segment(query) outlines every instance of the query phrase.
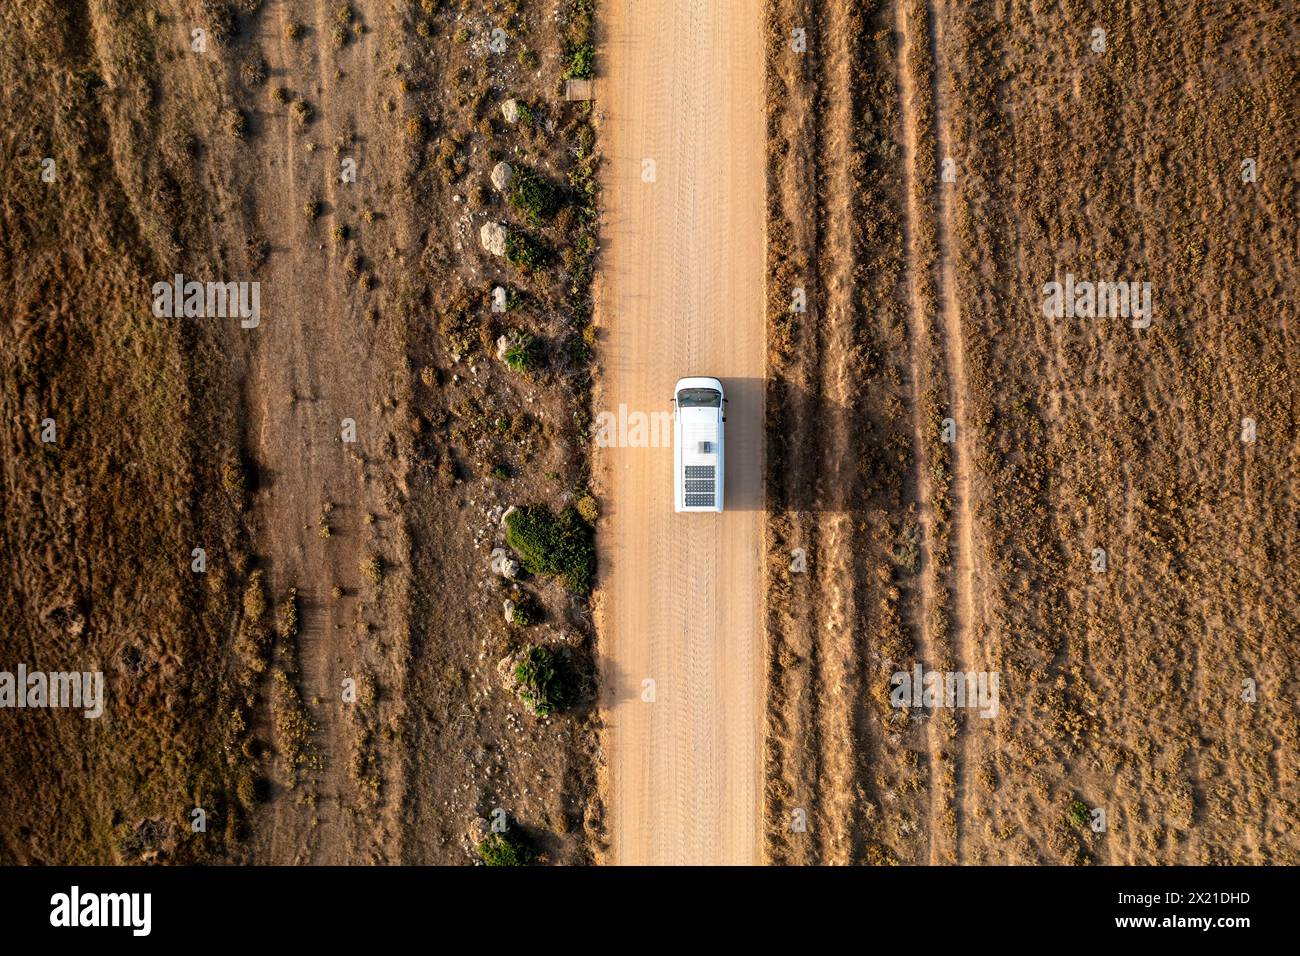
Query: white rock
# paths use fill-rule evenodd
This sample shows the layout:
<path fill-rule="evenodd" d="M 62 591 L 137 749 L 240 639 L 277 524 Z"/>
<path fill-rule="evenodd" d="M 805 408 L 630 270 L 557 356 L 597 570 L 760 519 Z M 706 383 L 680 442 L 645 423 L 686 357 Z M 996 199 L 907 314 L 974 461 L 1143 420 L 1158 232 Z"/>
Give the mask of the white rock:
<path fill-rule="evenodd" d="M 512 166 L 503 161 L 496 164 L 493 168 L 490 175 L 491 182 L 495 189 L 504 192 L 509 186 L 513 179 L 514 172 Z"/>
<path fill-rule="evenodd" d="M 480 241 L 484 249 L 494 256 L 504 256 L 506 243 L 506 228 L 499 223 L 487 222 L 480 229 Z"/>

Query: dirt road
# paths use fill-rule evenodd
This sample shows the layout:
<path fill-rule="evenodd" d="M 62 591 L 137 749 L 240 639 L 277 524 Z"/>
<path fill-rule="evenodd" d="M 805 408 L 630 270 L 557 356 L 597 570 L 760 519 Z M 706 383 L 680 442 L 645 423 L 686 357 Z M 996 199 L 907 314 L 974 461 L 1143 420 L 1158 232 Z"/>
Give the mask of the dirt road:
<path fill-rule="evenodd" d="M 679 3 L 612 1 L 605 5 L 605 74 L 598 92 L 607 158 L 603 184 L 606 215 L 599 308 L 604 376 L 597 410 L 667 413 L 675 379 L 692 373 L 718 376 L 728 391 L 726 512 L 722 516 L 673 514 L 670 447 L 619 447 L 599 451 L 599 477 L 606 516 L 599 538 L 602 581 L 598 601 L 608 738 L 609 810 L 612 862 L 623 864 L 730 864 L 758 862 L 760 825 L 761 646 L 763 494 L 764 214 L 763 19 L 758 2 Z"/>
<path fill-rule="evenodd" d="M 384 681 L 395 702 L 400 701 L 401 647 L 405 594 L 405 543 L 397 516 L 402 467 L 389 434 L 399 365 L 376 318 L 388 275 L 373 260 L 401 222 L 396 210 L 372 226 L 362 219 L 362 207 L 382 209 L 384 184 L 400 170 L 374 82 L 376 35 L 396 35 L 399 25 L 377 14 L 341 47 L 330 38 L 338 7 L 323 1 L 286 0 L 243 22 L 240 57 L 264 60 L 268 83 L 286 91 L 283 105 L 258 86 L 243 89 L 241 102 L 251 125 L 241 164 L 218 189 L 240 212 L 240 232 L 266 241 L 265 264 L 243 264 L 262 284 L 263 321 L 255 333 L 231 344 L 245 366 L 246 449 L 258 475 L 249 521 L 252 543 L 277 607 L 296 589 L 300 627 L 294 647 L 282 641 L 280 667 L 290 667 L 309 722 L 301 740 L 286 739 L 289 705 L 274 692 L 253 717 L 255 729 L 274 744 L 273 785 L 257 829 L 257 857 L 273 862 L 335 864 L 394 860 L 393 803 L 380 807 L 375 792 L 400 793 L 396 761 L 380 762 L 361 722 L 362 709 L 345 705 L 339 689 L 344 679 Z M 365 578 L 360 565 L 371 554 L 384 564 L 382 586 Z M 341 157 L 353 159 L 359 172 L 354 183 L 340 179 Z M 352 261 L 363 271 L 376 270 L 379 292 L 358 281 Z M 342 420 L 355 421 L 355 442 L 344 442 Z M 300 753 L 301 768 L 290 769 L 292 751 Z M 346 242 L 330 235 L 336 227 L 346 228 Z"/>

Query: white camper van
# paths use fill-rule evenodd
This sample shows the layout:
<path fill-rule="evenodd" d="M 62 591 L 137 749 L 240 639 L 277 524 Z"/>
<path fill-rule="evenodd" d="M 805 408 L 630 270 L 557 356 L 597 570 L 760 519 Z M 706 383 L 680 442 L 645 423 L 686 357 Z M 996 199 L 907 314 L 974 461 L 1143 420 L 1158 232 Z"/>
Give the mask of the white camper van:
<path fill-rule="evenodd" d="M 723 512 L 725 395 L 720 381 L 710 377 L 689 377 L 678 380 L 674 390 L 674 499 L 676 512 Z"/>

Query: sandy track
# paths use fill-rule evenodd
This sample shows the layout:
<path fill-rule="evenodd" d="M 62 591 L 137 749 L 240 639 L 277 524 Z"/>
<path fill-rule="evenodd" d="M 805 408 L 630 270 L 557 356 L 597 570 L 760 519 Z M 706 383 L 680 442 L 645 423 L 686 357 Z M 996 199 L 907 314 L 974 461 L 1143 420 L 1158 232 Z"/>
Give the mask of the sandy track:
<path fill-rule="evenodd" d="M 857 204 L 853 201 L 857 158 L 855 94 L 853 83 L 856 43 L 862 27 L 847 6 L 831 5 L 820 17 L 817 34 L 826 50 L 817 60 L 820 78 L 820 139 L 816 150 L 818 211 L 819 313 L 815 321 L 821 377 L 818 415 L 829 418 L 821 433 L 822 458 L 814 514 L 802 516 L 818 523 L 822 532 L 813 556 L 818 609 L 817 692 L 825 732 L 821 734 L 816 808 L 824 862 L 835 864 L 851 863 L 854 853 L 855 828 L 854 777 L 860 756 L 856 727 L 861 658 L 857 637 L 860 626 L 855 520 L 860 516 L 856 505 L 859 419 L 850 411 L 860 399 L 858 257 L 860 242 Z"/>
<path fill-rule="evenodd" d="M 935 552 L 936 538 L 944 529 L 937 527 L 929 476 L 933 464 L 929 459 L 925 434 L 925 388 L 928 383 L 925 358 L 931 345 L 930 314 L 934 297 L 929 267 L 934 241 L 934 225 L 922 203 L 934 171 L 923 145 L 929 142 L 919 127 L 931 119 L 920 98 L 916 80 L 918 44 L 929 39 L 917 35 L 925 31 L 925 23 L 915 23 L 916 11 L 911 3 L 899 2 L 894 7 L 899 43 L 898 80 L 902 113 L 902 157 L 907 197 L 903 234 L 907 260 L 909 353 L 913 444 L 915 451 L 915 479 L 921 541 L 919 550 L 921 573 L 917 591 L 914 629 L 919 657 L 932 666 L 940 657 L 930 623 L 937 602 L 942 602 L 931 557 Z M 924 727 L 929 764 L 928 817 L 924 826 L 929 844 L 927 863 L 945 862 L 938 823 L 943 818 L 944 796 L 940 781 L 943 741 L 940 733 L 929 720 Z"/>
<path fill-rule="evenodd" d="M 598 302 L 604 374 L 598 409 L 668 412 L 673 381 L 684 374 L 716 374 L 728 389 L 726 514 L 678 516 L 671 509 L 671 448 L 623 448 L 600 451 L 599 478 L 607 517 L 600 536 L 601 584 L 598 607 L 609 753 L 609 821 L 612 861 L 621 864 L 753 863 L 760 854 L 761 647 L 763 490 L 764 152 L 762 16 L 759 3 L 668 4 L 614 0 L 604 5 L 606 73 L 598 91 L 606 149 L 604 263 Z M 642 181 L 645 159 L 655 162 L 654 182 Z M 643 701 L 645 680 L 654 680 L 654 702 Z"/>
<path fill-rule="evenodd" d="M 386 426 L 380 395 L 388 376 L 365 313 L 367 302 L 341 268 L 344 251 L 329 242 L 331 223 L 348 223 L 356 239 L 347 248 L 363 253 L 379 241 L 357 223 L 359 202 L 372 202 L 387 163 L 378 111 L 366 106 L 372 92 L 373 33 L 339 51 L 328 45 L 336 5 L 317 0 L 270 5 L 253 26 L 258 47 L 267 58 L 271 80 L 314 106 L 313 122 L 301 129 L 288 110 L 253 101 L 265 133 L 250 143 L 253 160 L 234 185 L 272 252 L 262 272 L 264 319 L 252 344 L 247 384 L 248 450 L 261 475 L 250 518 L 253 543 L 266 569 L 273 603 L 296 587 L 300 609 L 298 686 L 315 729 L 308 744 L 309 764 L 297 788 L 285 789 L 286 768 L 280 760 L 274 789 L 259 826 L 257 856 L 269 862 L 335 864 L 393 860 L 388 815 L 366 805 L 348 768 L 357 734 L 355 713 L 339 700 L 342 678 L 395 673 L 378 640 L 387 627 L 401 629 L 403 547 L 395 526 L 390 473 L 397 470 L 382 442 Z M 345 144 L 363 172 L 355 185 L 340 186 L 337 160 L 326 150 L 308 151 L 307 142 Z M 382 592 L 365 581 L 359 569 L 362 556 L 379 553 L 388 565 Z M 343 418 L 357 422 L 357 443 L 350 448 L 339 441 Z M 311 223 L 301 209 L 304 200 L 314 197 L 322 204 L 322 217 Z M 261 730 L 282 749 L 269 707 L 261 716 Z M 302 41 L 286 39 L 290 21 L 308 28 Z M 361 620 L 369 626 L 367 642 L 357 640 Z M 370 26 L 381 31 L 389 24 L 376 16 Z M 395 796 L 397 781 L 390 777 L 384 784 Z M 332 531 L 326 540 L 319 529 L 326 522 Z"/>
<path fill-rule="evenodd" d="M 938 194 L 936 225 L 940 314 L 951 414 L 958 427 L 952 449 L 951 507 L 954 525 L 951 548 L 954 596 L 950 631 L 957 668 L 966 671 L 987 669 L 982 660 L 975 660 L 977 619 L 975 574 L 976 558 L 970 456 L 971 418 L 967 410 L 966 395 L 968 390 L 961 312 L 955 277 L 953 190 L 941 187 Z M 938 160 L 955 155 L 947 120 L 951 109 L 942 54 L 943 19 L 947 12 L 942 4 L 930 4 L 929 17 L 933 73 L 934 129 Z M 954 849 L 957 862 L 964 862 L 961 843 L 962 823 L 974 817 L 973 790 L 962 781 L 970 769 L 968 732 L 959 736 L 961 753 L 956 766 L 959 815 Z"/>
<path fill-rule="evenodd" d="M 940 47 L 942 9 L 924 0 L 907 0 L 894 5 L 895 20 L 900 38 L 899 87 L 903 115 L 902 142 L 908 201 L 905 234 L 908 266 L 909 334 L 917 495 L 923 539 L 917 634 L 918 653 L 928 666 L 974 671 L 972 639 L 975 616 L 975 558 L 970 475 L 966 376 L 960 307 L 956 291 L 951 207 L 954 186 L 938 176 L 947 161 L 958 161 L 946 127 L 949 106 Z M 930 762 L 929 819 L 930 863 L 962 862 L 963 824 L 974 814 L 967 782 L 969 722 L 940 711 L 926 722 L 926 744 Z M 956 425 L 955 441 L 947 447 L 936 442 L 927 416 L 951 417 Z"/>

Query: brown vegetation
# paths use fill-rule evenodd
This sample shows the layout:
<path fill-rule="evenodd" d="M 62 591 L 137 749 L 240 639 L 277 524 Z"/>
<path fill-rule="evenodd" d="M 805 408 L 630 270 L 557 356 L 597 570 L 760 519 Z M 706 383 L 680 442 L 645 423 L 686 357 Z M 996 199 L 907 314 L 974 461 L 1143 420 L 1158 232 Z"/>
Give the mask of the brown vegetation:
<path fill-rule="evenodd" d="M 275 6 L 209 0 L 193 9 L 112 1 L 21 4 L 0 14 L 6 180 L 0 226 L 0 291 L 5 296 L 3 586 L 3 666 L 104 669 L 109 703 L 99 722 L 62 712 L 3 712 L 0 860 L 97 863 L 151 860 L 473 862 L 463 836 L 473 818 L 503 804 L 547 860 L 585 860 L 594 760 L 589 691 L 566 716 L 531 719 L 495 674 L 496 659 L 522 637 L 501 619 L 489 516 L 517 500 L 574 503 L 586 493 L 589 285 L 595 251 L 591 106 L 561 102 L 569 45 L 591 34 L 589 4 L 575 1 L 558 20 L 535 2 L 401 4 L 379 10 L 295 0 Z M 556 256 L 521 279 L 480 251 L 468 225 L 517 217 L 489 190 L 471 213 L 464 196 L 515 150 L 564 192 L 564 218 L 529 223 Z M 180 272 L 197 280 L 261 281 L 263 317 L 255 330 L 228 319 L 156 319 L 149 312 L 151 283 Z M 590 630 L 583 605 L 556 587 L 522 581 L 579 674 L 589 673 Z M 490 342 L 515 329 L 532 335 L 540 365 L 524 380 L 493 360 Z M 503 91 L 528 104 L 529 123 L 510 126 L 501 118 Z M 476 330 L 464 348 L 438 335 L 448 325 Z M 491 312 L 493 285 L 509 286 L 509 312 Z M 207 831 L 190 830 L 192 808 L 206 809 Z M 58 441 L 41 442 L 42 419 L 55 419 Z M 496 27 L 507 33 L 507 52 L 487 48 Z M 206 571 L 190 571 L 193 548 L 206 549 Z M 193 25 L 206 27 L 206 50 L 191 48 Z M 355 183 L 339 177 L 344 159 L 357 160 Z M 43 158 L 56 160 L 57 180 L 42 181 Z M 352 420 L 357 441 L 340 440 L 342 419 Z"/>
<path fill-rule="evenodd" d="M 1285 291 L 1295 258 L 1294 111 L 1284 91 L 1296 76 L 1281 6 L 1263 1 L 1233 15 L 1210 4 L 1141 3 L 1137 8 L 1017 10 L 1009 19 L 969 5 L 902 0 L 853 8 L 776 0 L 769 5 L 771 460 L 772 499 L 768 851 L 774 861 L 1097 863 L 1294 862 L 1297 782 L 1294 686 L 1296 540 L 1293 520 L 1296 369 L 1293 308 Z M 918 661 L 928 668 L 998 672 L 1000 717 L 889 706 L 890 675 Z M 1069 273 L 1094 281 L 1150 281 L 1156 316 L 1144 330 L 1121 318 L 1046 319 L 1042 286 Z M 865 359 L 848 408 L 835 381 L 844 343 Z M 851 561 L 834 548 L 846 517 L 857 535 Z M 807 288 L 808 314 L 790 312 L 792 288 Z M 807 549 L 808 574 L 789 571 L 794 547 Z M 808 53 L 791 52 L 793 27 L 807 29 Z M 808 810 L 807 833 L 790 826 L 795 808 Z M 1106 810 L 1105 834 L 1088 826 L 1095 808 Z M 1108 553 L 1105 573 L 1091 570 L 1095 547 Z M 1242 182 L 1245 158 L 1262 170 L 1255 182 Z M 1257 438 L 1241 441 L 1244 417 L 1257 423 Z M 1093 50 L 1096 25 L 1107 29 L 1105 52 Z M 956 442 L 942 440 L 946 418 L 954 418 Z M 828 189 L 851 170 L 853 190 Z M 864 120 L 850 132 L 838 118 L 850 113 Z M 841 479 L 851 453 L 849 500 Z"/>

